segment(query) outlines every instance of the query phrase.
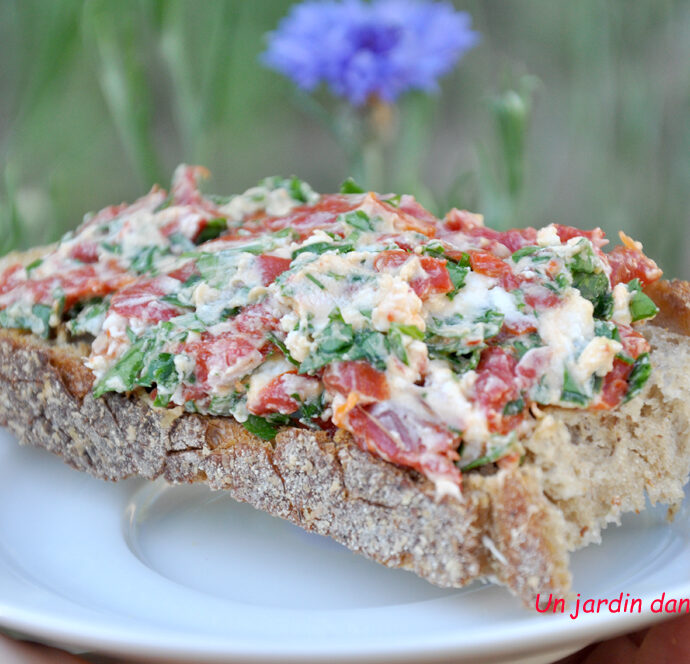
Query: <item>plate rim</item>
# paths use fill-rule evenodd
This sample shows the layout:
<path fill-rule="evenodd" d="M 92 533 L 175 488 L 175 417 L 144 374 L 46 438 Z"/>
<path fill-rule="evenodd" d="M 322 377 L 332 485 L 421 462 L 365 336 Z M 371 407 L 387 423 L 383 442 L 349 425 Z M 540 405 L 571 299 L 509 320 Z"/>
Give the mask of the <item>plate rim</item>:
<path fill-rule="evenodd" d="M 59 646 L 133 657 L 164 657 L 173 661 L 195 660 L 207 662 L 223 661 L 264 662 L 322 661 L 343 662 L 358 661 L 397 662 L 418 661 L 422 658 L 440 661 L 471 657 L 484 658 L 554 652 L 572 647 L 572 651 L 598 640 L 637 629 L 673 617 L 667 613 L 651 614 L 650 602 L 665 590 L 668 596 L 690 597 L 690 579 L 682 579 L 673 584 L 635 595 L 643 600 L 643 611 L 638 614 L 589 614 L 578 620 L 569 620 L 566 614 L 548 617 L 550 628 L 545 630 L 546 623 L 534 621 L 513 622 L 491 641 L 466 641 L 467 635 L 460 630 L 440 634 L 434 633 L 432 639 L 418 634 L 399 643 L 374 640 L 369 636 L 361 643 L 341 638 L 336 650 L 322 642 L 315 644 L 258 641 L 251 638 L 246 641 L 193 631 L 175 634 L 173 626 L 148 625 L 146 633 L 133 628 L 134 619 L 88 606 L 61 594 L 13 568 L 12 559 L 7 557 L 4 546 L 0 546 L 0 578 L 12 578 L 16 584 L 32 590 L 35 601 L 28 600 L 22 607 L 0 593 L 0 624 L 3 628 Z M 361 608 L 328 610 L 335 616 L 370 611 L 374 613 L 391 607 L 382 606 L 369 609 Z M 294 614 L 324 613 L 316 609 L 281 609 L 273 606 L 271 610 Z M 3 438 L 16 439 L 14 435 L 0 428 L 0 442 Z M 681 542 L 683 552 L 690 550 L 690 541 Z M 135 480 L 139 487 L 150 487 L 146 480 Z M 685 518 L 688 507 L 684 507 L 676 518 Z M 63 465 L 57 457 L 52 457 L 56 464 Z M 56 606 L 64 608 L 56 615 Z M 37 450 L 49 457 L 45 450 Z"/>

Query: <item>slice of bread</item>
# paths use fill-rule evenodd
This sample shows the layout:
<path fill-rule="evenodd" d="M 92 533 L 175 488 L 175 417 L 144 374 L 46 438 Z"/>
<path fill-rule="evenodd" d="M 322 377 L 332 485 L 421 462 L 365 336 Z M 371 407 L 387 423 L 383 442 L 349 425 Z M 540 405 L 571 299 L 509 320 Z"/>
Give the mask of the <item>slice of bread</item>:
<path fill-rule="evenodd" d="M 600 539 L 602 528 L 625 512 L 644 509 L 646 495 L 654 503 L 680 504 L 690 468 L 690 318 L 690 284 L 661 282 L 654 290 L 662 310 L 658 323 L 641 327 L 652 345 L 653 375 L 641 394 L 613 411 L 591 412 L 545 409 L 531 438 L 524 442 L 527 457 L 520 467 L 488 474 L 476 471 L 466 474 L 461 499 L 448 496 L 437 502 L 433 484 L 414 471 L 397 467 L 361 450 L 344 431 L 335 435 L 285 427 L 271 443 L 257 438 L 230 418 L 199 416 L 176 409 L 154 409 L 145 391 L 126 395 L 110 393 L 96 400 L 91 393 L 93 374 L 82 364 L 90 345 L 44 340 L 23 332 L 0 330 L 0 422 L 10 428 L 22 442 L 47 448 L 76 468 L 111 481 L 135 475 L 151 479 L 162 476 L 172 483 L 202 482 L 311 531 L 328 535 L 350 548 L 388 566 L 406 568 L 440 586 L 460 587 L 476 579 L 494 579 L 533 607 L 536 595 L 566 596 L 571 585 L 567 552 Z"/>

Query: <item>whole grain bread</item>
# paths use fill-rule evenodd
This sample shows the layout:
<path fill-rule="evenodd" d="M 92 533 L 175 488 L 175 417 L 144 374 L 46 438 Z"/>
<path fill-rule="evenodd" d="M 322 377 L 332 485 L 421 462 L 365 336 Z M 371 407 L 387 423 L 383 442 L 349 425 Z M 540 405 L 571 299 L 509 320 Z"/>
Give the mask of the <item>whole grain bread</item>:
<path fill-rule="evenodd" d="M 408 569 L 439 586 L 460 587 L 476 579 L 492 579 L 506 586 L 526 604 L 533 606 L 536 594 L 566 596 L 570 588 L 569 551 L 600 539 L 602 529 L 628 511 L 644 509 L 646 495 L 653 502 L 679 506 L 690 467 L 690 317 L 690 284 L 657 285 L 662 312 L 657 323 L 642 327 L 651 344 L 654 371 L 642 394 L 613 411 L 595 413 L 545 408 L 530 439 L 524 443 L 528 455 L 520 467 L 491 474 L 467 473 L 461 498 L 436 499 L 433 485 L 416 472 L 387 463 L 360 449 L 345 432 L 330 434 L 285 427 L 272 443 L 259 439 L 230 418 L 201 416 L 174 409 L 155 409 L 145 391 L 124 395 L 111 393 L 96 400 L 91 393 L 93 376 L 83 363 L 90 346 L 57 339 L 49 342 L 23 332 L 0 329 L 0 423 L 10 428 L 21 442 L 47 448 L 76 468 L 111 481 L 135 475 L 150 479 L 161 477 L 172 483 L 201 482 L 301 527 L 331 537 L 351 549 L 388 566 Z"/>

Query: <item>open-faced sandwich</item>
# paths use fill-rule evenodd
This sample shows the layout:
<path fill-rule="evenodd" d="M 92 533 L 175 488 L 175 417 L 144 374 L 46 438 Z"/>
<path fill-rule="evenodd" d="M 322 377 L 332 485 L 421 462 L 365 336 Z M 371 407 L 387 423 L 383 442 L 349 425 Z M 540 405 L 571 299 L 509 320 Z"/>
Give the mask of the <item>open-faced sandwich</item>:
<path fill-rule="evenodd" d="M 438 585 L 460 587 L 476 579 L 493 579 L 530 604 L 538 593 L 565 596 L 569 589 L 568 552 L 600 538 L 602 527 L 650 501 L 679 505 L 690 466 L 690 313 L 688 284 L 660 281 L 661 272 L 636 243 L 621 232 L 621 245 L 606 253 L 603 232 L 556 225 L 500 232 L 484 227 L 481 216 L 454 209 L 439 221 L 410 196 L 367 194 L 348 181 L 340 194 L 320 195 L 299 179 L 270 178 L 239 196 L 203 196 L 196 183 L 204 168 L 180 166 L 169 193 L 157 187 L 137 202 L 104 208 L 55 245 L 6 257 L 0 264 L 0 420 L 24 442 L 48 448 L 76 467 L 112 481 L 134 475 L 177 482 L 199 482 L 335 540 L 388 566 L 406 568 Z"/>

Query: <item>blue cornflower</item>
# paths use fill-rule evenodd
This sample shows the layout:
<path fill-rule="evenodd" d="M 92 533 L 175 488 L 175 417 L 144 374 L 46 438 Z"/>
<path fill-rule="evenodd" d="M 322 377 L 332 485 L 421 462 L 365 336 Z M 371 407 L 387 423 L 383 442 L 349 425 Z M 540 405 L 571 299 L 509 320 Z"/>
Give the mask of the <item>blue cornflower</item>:
<path fill-rule="evenodd" d="M 261 59 L 265 65 L 289 77 L 303 90 L 311 91 L 324 82 L 336 96 L 347 98 L 353 105 L 359 106 L 374 98 L 391 103 L 408 90 L 436 91 L 438 78 L 451 70 L 463 54 L 479 42 L 479 34 L 471 29 L 471 17 L 465 12 L 458 12 L 449 3 L 407 0 L 375 0 L 371 3 L 360 0 L 328 0 L 323 2 L 309 1 L 294 6 L 275 31 L 268 34 L 268 46 Z"/>

